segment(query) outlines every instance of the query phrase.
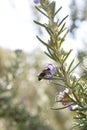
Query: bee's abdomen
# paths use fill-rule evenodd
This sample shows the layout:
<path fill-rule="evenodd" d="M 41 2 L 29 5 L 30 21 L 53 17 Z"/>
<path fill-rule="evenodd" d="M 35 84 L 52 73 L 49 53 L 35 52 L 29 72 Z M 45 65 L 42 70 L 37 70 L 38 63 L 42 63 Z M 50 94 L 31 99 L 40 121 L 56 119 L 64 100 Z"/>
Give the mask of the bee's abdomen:
<path fill-rule="evenodd" d="M 39 82 L 45 75 L 45 73 L 43 72 L 39 74 L 38 78 Z"/>

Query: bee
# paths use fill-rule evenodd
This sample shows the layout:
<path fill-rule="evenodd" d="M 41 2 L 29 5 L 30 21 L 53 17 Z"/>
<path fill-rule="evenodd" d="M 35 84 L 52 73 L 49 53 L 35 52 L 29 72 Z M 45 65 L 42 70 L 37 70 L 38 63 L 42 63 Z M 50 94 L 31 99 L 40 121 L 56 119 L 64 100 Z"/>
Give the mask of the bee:
<path fill-rule="evenodd" d="M 44 69 L 38 76 L 38 79 L 39 81 L 43 79 L 44 78 L 48 78 L 49 76 L 50 74 L 51 76 L 50 68 L 46 68 L 48 69 Z"/>

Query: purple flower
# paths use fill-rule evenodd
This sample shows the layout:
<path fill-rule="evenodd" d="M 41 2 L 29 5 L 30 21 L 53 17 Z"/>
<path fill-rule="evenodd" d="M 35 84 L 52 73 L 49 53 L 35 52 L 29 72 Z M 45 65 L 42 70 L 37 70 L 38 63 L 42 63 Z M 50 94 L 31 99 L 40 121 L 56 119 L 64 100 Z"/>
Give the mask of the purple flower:
<path fill-rule="evenodd" d="M 34 0 L 35 5 L 36 4 L 39 4 L 40 2 L 40 0 Z"/>
<path fill-rule="evenodd" d="M 78 105 L 72 105 L 72 103 L 71 102 L 67 102 L 67 106 L 70 111 L 72 111 L 78 108 Z"/>
<path fill-rule="evenodd" d="M 58 92 L 55 98 L 55 101 L 60 100 L 64 106 L 65 104 L 66 106 L 67 100 L 67 95 L 65 95 L 69 93 L 69 89 L 67 88 L 63 91 Z"/>
<path fill-rule="evenodd" d="M 44 68 L 48 70 L 49 73 L 45 76 L 48 78 L 52 78 L 54 75 L 56 71 L 56 69 L 54 65 L 50 63 L 50 64 L 45 65 Z"/>
<path fill-rule="evenodd" d="M 44 66 L 44 68 L 40 74 L 39 73 L 38 80 L 40 80 L 44 78 L 49 78 L 49 79 L 53 78 L 54 74 L 55 74 L 56 70 L 55 66 L 52 64 L 48 64 Z"/>
<path fill-rule="evenodd" d="M 73 110 L 72 103 L 71 102 L 67 102 L 66 107 L 67 105 L 67 107 L 71 112 Z"/>
<path fill-rule="evenodd" d="M 73 104 L 72 100 L 71 102 L 68 96 L 66 95 L 69 94 L 70 94 L 70 92 L 68 88 L 67 88 L 63 91 L 58 92 L 55 98 L 56 103 L 57 102 L 61 102 L 62 104 L 63 105 L 69 109 L 71 111 L 76 110 L 74 109 L 78 109 L 78 105 Z"/>
<path fill-rule="evenodd" d="M 61 92 L 61 90 L 56 96 L 55 101 L 61 101 L 62 105 L 66 106 L 69 110 L 72 110 L 72 103 L 70 102 L 68 97 L 67 94 L 69 94 L 69 89 L 67 87 L 65 90 Z"/>

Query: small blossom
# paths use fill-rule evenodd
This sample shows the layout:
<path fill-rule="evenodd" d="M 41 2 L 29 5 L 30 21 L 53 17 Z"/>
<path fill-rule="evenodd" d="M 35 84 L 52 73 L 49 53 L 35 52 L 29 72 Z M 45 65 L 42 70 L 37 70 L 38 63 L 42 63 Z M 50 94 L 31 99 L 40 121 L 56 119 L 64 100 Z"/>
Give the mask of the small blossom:
<path fill-rule="evenodd" d="M 64 91 L 64 93 L 68 93 L 67 94 L 69 93 L 69 89 L 67 87 Z"/>
<path fill-rule="evenodd" d="M 78 108 L 78 105 L 73 105 L 69 98 L 68 98 L 67 94 L 69 94 L 69 89 L 67 87 L 65 90 L 61 92 L 61 90 L 56 96 L 55 101 L 60 101 L 62 104 L 63 105 L 67 107 L 70 111 L 72 111 Z"/>
<path fill-rule="evenodd" d="M 77 109 L 78 107 L 78 105 L 72 105 L 72 103 L 71 102 L 67 102 L 67 108 L 72 111 Z"/>
<path fill-rule="evenodd" d="M 65 90 L 61 92 L 61 90 L 56 96 L 57 101 L 58 100 L 65 101 L 67 97 L 66 93 L 67 95 L 69 93 L 69 89 L 67 87 Z"/>
<path fill-rule="evenodd" d="M 34 0 L 35 5 L 36 4 L 39 4 L 40 2 L 40 0 Z"/>
<path fill-rule="evenodd" d="M 50 63 L 50 64 L 45 65 L 44 67 L 45 69 L 49 69 L 49 71 L 51 75 L 48 76 L 48 78 L 49 78 L 53 77 L 56 71 L 56 69 L 54 65 Z"/>
<path fill-rule="evenodd" d="M 53 78 L 54 74 L 55 74 L 56 70 L 55 66 L 52 64 L 47 64 L 46 66 L 45 64 L 43 71 L 39 74 L 38 79 L 39 80 L 43 79 L 44 78 L 49 78 L 49 79 Z"/>
<path fill-rule="evenodd" d="M 73 110 L 72 102 L 68 100 L 70 99 L 68 98 L 67 94 L 69 93 L 69 89 L 67 87 L 64 91 L 58 93 L 60 94 L 57 94 L 56 99 L 56 101 L 60 101 L 62 104 L 62 105 L 66 106 L 69 110 Z"/>
<path fill-rule="evenodd" d="M 73 107 L 71 102 L 67 102 L 66 107 L 67 105 L 67 107 L 70 111 L 73 110 Z"/>
<path fill-rule="evenodd" d="M 74 105 L 73 107 L 72 105 L 72 110 L 74 110 L 78 108 L 78 105 Z"/>

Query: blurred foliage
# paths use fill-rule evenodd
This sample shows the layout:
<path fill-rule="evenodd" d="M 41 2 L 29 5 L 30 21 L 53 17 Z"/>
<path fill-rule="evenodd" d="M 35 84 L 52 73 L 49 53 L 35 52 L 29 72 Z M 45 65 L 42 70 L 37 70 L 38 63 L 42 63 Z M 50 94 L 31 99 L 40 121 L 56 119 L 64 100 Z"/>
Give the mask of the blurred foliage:
<path fill-rule="evenodd" d="M 87 21 L 87 0 L 83 0 L 85 1 L 81 0 L 82 1 L 77 0 L 78 1 L 74 0 L 71 0 L 70 5 L 70 18 L 71 24 L 70 25 L 70 29 L 71 35 L 72 33 L 74 37 L 75 36 L 75 32 L 77 28 L 78 29 L 82 23 L 82 22 Z"/>
<path fill-rule="evenodd" d="M 21 50 L 17 50 L 13 51 L 7 50 L 0 48 L 0 122 L 0 126 L 1 130 L 35 130 L 56 130 L 58 129 L 63 130 L 61 129 L 67 130 L 70 128 L 65 124 L 69 122 L 67 122 L 66 117 L 69 112 L 66 109 L 66 113 L 62 112 L 52 112 L 50 108 L 53 104 L 55 92 L 59 89 L 55 87 L 57 86 L 50 86 L 48 82 L 44 81 L 43 81 L 42 85 L 37 79 L 37 76 L 41 69 L 40 66 L 44 64 L 42 60 L 42 56 L 47 62 L 49 60 L 41 53 L 39 49 L 35 50 L 34 53 L 27 54 Z M 67 119 L 71 119 L 70 115 Z"/>
<path fill-rule="evenodd" d="M 75 36 L 76 29 L 77 31 L 80 27 L 80 26 L 84 25 L 84 21 L 85 22 L 87 23 L 87 0 L 82 1 L 82 0 L 80 2 L 75 0 L 71 0 L 70 9 L 70 21 L 71 19 L 70 31 L 73 36 Z M 82 38 L 83 47 L 80 51 L 79 49 L 77 55 L 79 61 L 83 61 L 82 62 L 79 67 L 79 71 L 80 69 L 79 73 L 78 71 L 79 75 L 82 75 L 82 77 L 86 82 L 87 78 L 87 49 L 86 51 L 87 46 L 86 33 L 84 36 L 84 38 Z M 86 28 L 83 29 L 85 29 L 84 32 L 85 32 Z M 77 37 L 79 37 L 78 35 Z"/>

